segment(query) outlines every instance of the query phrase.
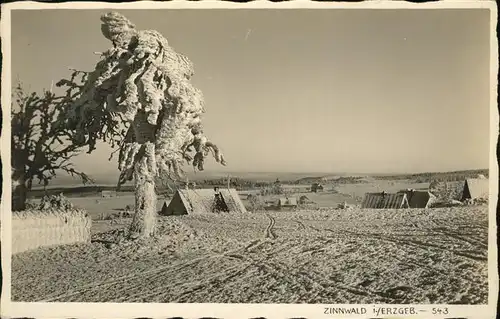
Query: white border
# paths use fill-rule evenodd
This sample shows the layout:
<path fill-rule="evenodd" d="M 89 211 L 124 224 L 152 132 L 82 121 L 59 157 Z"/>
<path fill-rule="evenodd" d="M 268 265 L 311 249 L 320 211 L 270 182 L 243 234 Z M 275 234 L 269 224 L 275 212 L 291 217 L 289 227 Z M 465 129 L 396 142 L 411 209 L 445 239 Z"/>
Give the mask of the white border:
<path fill-rule="evenodd" d="M 3 190 L 1 206 L 1 228 L 3 283 L 0 309 L 2 317 L 69 318 L 69 317 L 122 318 L 147 317 L 156 318 L 180 317 L 187 318 L 213 317 L 220 318 L 250 318 L 254 317 L 281 318 L 303 317 L 310 318 L 341 318 L 341 316 L 323 314 L 323 308 L 329 305 L 299 304 L 286 305 L 278 304 L 178 304 L 98 303 L 19 303 L 10 301 L 10 272 L 11 238 L 10 233 L 11 217 L 8 213 L 11 209 L 10 176 L 10 119 L 11 61 L 10 50 L 11 44 L 10 11 L 17 9 L 144 9 L 267 9 L 296 9 L 301 8 L 318 9 L 419 9 L 472 8 L 490 9 L 491 19 L 490 127 L 490 169 L 489 262 L 489 304 L 480 306 L 442 305 L 386 305 L 391 308 L 412 306 L 428 311 L 417 316 L 421 318 L 450 318 L 455 317 L 478 318 L 495 318 L 498 288 L 498 277 L 496 237 L 496 209 L 498 197 L 498 165 L 496 157 L 496 147 L 499 129 L 499 117 L 496 101 L 497 95 L 498 43 L 496 33 L 497 9 L 494 1 L 445 1 L 425 3 L 412 3 L 400 1 L 370 1 L 354 3 L 311 2 L 302 0 L 278 3 L 259 0 L 247 3 L 240 3 L 212 1 L 190 2 L 180 0 L 169 2 L 140 1 L 132 3 L 105 3 L 101 2 L 47 3 L 25 2 L 2 4 L 1 21 L 2 50 L 3 54 L 2 77 L 2 87 L 3 133 L 1 137 L 1 157 L 3 161 Z M 373 314 L 373 308 L 384 305 L 334 305 L 349 307 L 366 307 L 369 312 L 365 315 L 351 315 L 347 318 L 381 318 L 394 316 Z M 431 314 L 432 308 L 446 306 L 450 310 L 448 314 L 439 316 Z"/>

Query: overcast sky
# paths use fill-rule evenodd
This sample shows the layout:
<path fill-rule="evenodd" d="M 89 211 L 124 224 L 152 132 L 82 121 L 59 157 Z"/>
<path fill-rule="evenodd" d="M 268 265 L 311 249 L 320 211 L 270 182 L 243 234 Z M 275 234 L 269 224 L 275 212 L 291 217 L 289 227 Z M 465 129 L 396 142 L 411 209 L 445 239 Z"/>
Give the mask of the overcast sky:
<path fill-rule="evenodd" d="M 162 33 L 176 50 L 188 56 L 195 65 L 194 85 L 202 90 L 206 100 L 205 131 L 210 138 L 221 146 L 229 164 L 225 169 L 210 161 L 206 169 L 221 171 L 353 172 L 380 173 L 436 171 L 488 168 L 489 154 L 489 11 L 483 10 L 238 10 L 121 10 L 140 29 L 154 29 Z M 99 58 L 92 52 L 105 50 L 111 45 L 100 33 L 100 10 L 21 10 L 12 12 L 12 81 L 20 80 L 35 91 L 50 87 L 51 83 L 69 75 L 68 67 L 91 71 Z M 75 160 L 76 166 L 92 175 L 118 170 L 116 162 L 107 162 L 110 150 L 105 144 L 91 155 L 84 154 Z"/>

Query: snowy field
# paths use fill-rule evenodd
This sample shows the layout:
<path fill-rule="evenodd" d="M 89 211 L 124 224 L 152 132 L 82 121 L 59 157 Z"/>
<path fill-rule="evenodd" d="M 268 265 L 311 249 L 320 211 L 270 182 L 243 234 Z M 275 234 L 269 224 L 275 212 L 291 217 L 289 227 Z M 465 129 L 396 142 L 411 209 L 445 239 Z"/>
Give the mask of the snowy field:
<path fill-rule="evenodd" d="M 486 304 L 488 295 L 487 274 L 487 243 L 488 211 L 487 206 L 470 207 L 421 210 L 335 210 L 248 214 L 240 215 L 193 215 L 160 218 L 158 237 L 143 244 L 120 242 L 129 219 L 94 221 L 93 243 L 41 249 L 12 256 L 12 301 L 94 302 L 287 303 L 403 303 Z"/>

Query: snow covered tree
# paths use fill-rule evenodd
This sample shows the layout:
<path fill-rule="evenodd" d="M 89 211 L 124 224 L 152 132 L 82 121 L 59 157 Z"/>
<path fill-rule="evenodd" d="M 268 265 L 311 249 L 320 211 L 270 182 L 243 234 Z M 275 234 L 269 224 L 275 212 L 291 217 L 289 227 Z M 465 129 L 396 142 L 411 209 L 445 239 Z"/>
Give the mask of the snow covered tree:
<path fill-rule="evenodd" d="M 68 111 L 64 119 L 67 125 L 78 132 L 79 142 L 89 146 L 89 152 L 94 149 L 97 140 L 121 138 L 118 165 L 120 172 L 119 185 L 130 180 L 135 180 L 135 213 L 130 228 L 131 238 L 145 238 L 154 234 L 156 219 L 156 206 L 155 177 L 163 173 L 173 179 L 180 178 L 183 174 L 182 166 L 186 162 L 203 171 L 205 159 L 211 151 L 217 162 L 226 165 L 225 161 L 217 146 L 204 135 L 200 117 L 204 111 L 204 101 L 201 91 L 192 86 L 190 80 L 194 73 L 192 62 L 185 56 L 176 52 L 159 32 L 150 30 L 140 31 L 124 16 L 114 11 L 101 16 L 101 30 L 103 35 L 112 42 L 112 47 L 102 54 L 102 58 L 88 75 L 80 97 Z"/>

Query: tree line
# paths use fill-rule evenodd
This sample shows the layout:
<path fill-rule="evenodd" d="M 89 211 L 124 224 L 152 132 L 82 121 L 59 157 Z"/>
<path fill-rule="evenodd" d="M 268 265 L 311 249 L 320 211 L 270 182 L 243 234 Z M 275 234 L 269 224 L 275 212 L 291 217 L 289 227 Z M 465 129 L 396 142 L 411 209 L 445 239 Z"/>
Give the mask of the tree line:
<path fill-rule="evenodd" d="M 475 178 L 479 175 L 484 175 L 487 179 L 489 176 L 489 169 L 478 169 L 476 170 L 467 170 L 448 172 L 430 172 L 413 174 L 399 175 L 384 175 L 374 176 L 374 178 L 382 180 L 413 180 L 418 183 L 437 181 L 447 182 L 460 181 L 464 180 L 468 178 Z"/>

